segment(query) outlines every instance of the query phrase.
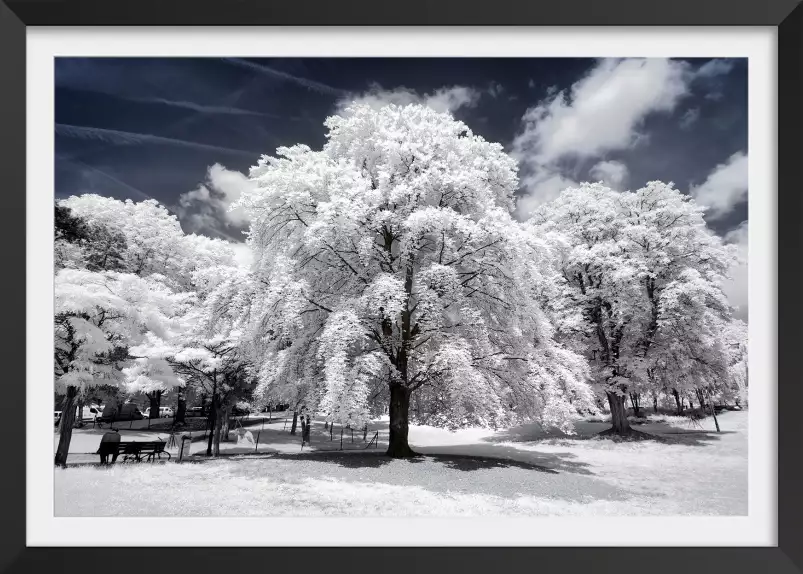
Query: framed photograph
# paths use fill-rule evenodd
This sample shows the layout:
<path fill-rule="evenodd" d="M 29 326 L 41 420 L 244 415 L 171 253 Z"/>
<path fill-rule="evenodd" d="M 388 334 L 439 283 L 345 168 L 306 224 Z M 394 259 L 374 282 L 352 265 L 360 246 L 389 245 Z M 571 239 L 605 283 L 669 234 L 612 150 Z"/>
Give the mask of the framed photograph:
<path fill-rule="evenodd" d="M 801 37 L 802 9 L 793 1 L 738 8 L 720 1 L 648 6 L 637 3 L 576 1 L 553 6 L 414 1 L 400 8 L 363 2 L 266 5 L 254 1 L 137 3 L 5 1 L 0 3 L 1 155 L 8 188 L 4 232 L 10 281 L 2 283 L 12 320 L 4 334 L 10 370 L 5 403 L 7 522 L 2 571 L 27 572 L 37 565 L 71 571 L 97 563 L 121 571 L 244 568 L 443 570 L 526 567 L 673 570 L 803 572 L 800 393 L 796 366 L 801 318 L 798 290 L 800 231 Z M 53 426 L 37 413 L 53 405 Z"/>

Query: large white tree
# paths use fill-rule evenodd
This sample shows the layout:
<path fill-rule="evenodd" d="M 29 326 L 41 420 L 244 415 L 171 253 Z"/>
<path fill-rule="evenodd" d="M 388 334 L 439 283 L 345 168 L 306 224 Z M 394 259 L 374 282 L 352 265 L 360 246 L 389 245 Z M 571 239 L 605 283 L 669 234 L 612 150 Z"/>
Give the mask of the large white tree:
<path fill-rule="evenodd" d="M 629 395 L 636 401 L 640 392 L 665 386 L 676 391 L 687 384 L 698 390 L 721 375 L 725 349 L 716 332 L 730 320 L 731 310 L 720 288 L 736 254 L 705 225 L 702 207 L 667 183 L 651 182 L 634 192 L 617 192 L 597 183 L 564 190 L 557 199 L 537 209 L 528 223 L 534 233 L 552 239 L 559 256 L 559 269 L 565 280 L 562 305 L 582 310 L 582 323 L 570 323 L 572 330 L 564 335 L 575 340 L 590 361 L 596 382 L 608 398 L 612 416 L 612 433 L 627 434 L 631 431 L 626 414 L 626 401 Z"/>
<path fill-rule="evenodd" d="M 265 285 L 260 334 L 264 347 L 263 389 L 297 376 L 301 361 L 318 360 L 317 381 L 321 388 L 320 411 L 334 420 L 364 420 L 368 391 L 374 381 L 382 381 L 389 389 L 390 435 L 389 456 L 404 457 L 414 454 L 408 444 L 408 413 L 411 394 L 426 387 L 437 400 L 431 403 L 450 425 L 499 425 L 530 419 L 569 430 L 575 408 L 593 408 L 584 359 L 555 342 L 553 324 L 540 305 L 544 291 L 555 283 L 550 250 L 510 217 L 517 181 L 516 164 L 499 146 L 473 134 L 465 124 L 420 105 L 375 109 L 355 105 L 342 116 L 327 118 L 327 142 L 320 152 L 303 145 L 277 149 L 277 157 L 263 156 L 250 175 L 256 187 L 243 193 L 239 203 L 252 221 L 249 242 L 255 255 L 255 277 Z"/>

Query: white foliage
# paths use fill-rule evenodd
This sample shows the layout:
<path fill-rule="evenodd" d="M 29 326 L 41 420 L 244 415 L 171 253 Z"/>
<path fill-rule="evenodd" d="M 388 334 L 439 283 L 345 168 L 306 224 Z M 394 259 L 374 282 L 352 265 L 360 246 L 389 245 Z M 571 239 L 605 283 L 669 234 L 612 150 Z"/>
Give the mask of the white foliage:
<path fill-rule="evenodd" d="M 252 222 L 248 241 L 255 253 L 255 281 L 266 287 L 250 324 L 262 346 L 259 393 L 290 396 L 289 388 L 305 387 L 304 396 L 317 396 L 319 411 L 334 420 L 354 422 L 364 420 L 367 396 L 380 394 L 382 385 L 401 385 L 420 394 L 428 413 L 446 425 L 478 424 L 491 426 L 532 418 L 568 428 L 570 411 L 589 395 L 580 391 L 588 374 L 583 359 L 555 342 L 552 315 L 542 305 L 559 289 L 554 248 L 512 219 L 513 193 L 517 187 L 516 164 L 497 144 L 489 143 L 449 116 L 418 105 L 373 108 L 356 104 L 345 115 L 328 118 L 327 142 L 320 152 L 303 145 L 277 149 L 277 157 L 263 156 L 250 173 L 255 187 L 243 193 L 237 205 Z M 559 362 L 532 375 L 539 361 Z"/>
<path fill-rule="evenodd" d="M 634 192 L 616 192 L 598 183 L 565 190 L 557 199 L 537 209 L 529 224 L 534 232 L 548 239 L 555 248 L 565 285 L 559 306 L 551 305 L 550 310 L 562 319 L 558 327 L 562 337 L 591 360 L 594 375 L 603 390 L 613 394 L 708 387 L 723 379 L 724 348 L 720 335 L 732 312 L 721 289 L 736 252 L 708 229 L 703 219 L 703 208 L 668 184 L 652 182 Z M 579 316 L 570 309 L 580 310 Z"/>
<path fill-rule="evenodd" d="M 138 344 L 147 349 L 147 342 L 157 334 L 168 337 L 175 325 L 176 316 L 187 303 L 188 295 L 175 294 L 156 278 L 142 278 L 135 275 L 112 272 L 95 272 L 73 269 L 62 269 L 55 276 L 55 365 L 56 387 L 63 391 L 66 386 L 75 386 L 82 392 L 87 388 L 101 384 L 118 384 L 123 380 L 119 368 L 127 358 L 127 352 L 116 352 Z M 143 362 L 140 366 L 143 373 L 149 369 Z"/>
<path fill-rule="evenodd" d="M 135 202 L 129 200 L 123 201 L 92 194 L 85 194 L 80 196 L 73 196 L 59 203 L 63 206 L 69 208 L 74 215 L 91 224 L 99 224 L 122 234 L 126 240 L 126 251 L 123 255 L 127 271 L 142 276 L 157 274 L 167 277 L 177 287 L 186 290 L 191 287 L 191 278 L 193 271 L 217 265 L 236 266 L 234 253 L 226 242 L 197 235 L 185 235 L 176 217 L 168 212 L 166 208 L 154 200 Z"/>
<path fill-rule="evenodd" d="M 167 360 L 162 358 L 139 358 L 134 360 L 131 366 L 123 368 L 122 372 L 125 378 L 125 388 L 130 393 L 151 393 L 155 391 L 166 391 L 175 387 L 183 386 L 186 382 L 180 377 L 176 376 Z"/>

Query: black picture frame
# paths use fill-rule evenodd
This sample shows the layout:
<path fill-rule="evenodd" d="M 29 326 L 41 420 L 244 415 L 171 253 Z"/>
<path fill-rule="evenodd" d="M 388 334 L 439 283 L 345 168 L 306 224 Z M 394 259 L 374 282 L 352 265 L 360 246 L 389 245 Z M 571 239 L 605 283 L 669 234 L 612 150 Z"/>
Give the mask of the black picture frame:
<path fill-rule="evenodd" d="M 107 569 L 116 573 L 203 571 L 278 569 L 302 569 L 306 572 L 381 569 L 385 572 L 437 571 L 442 572 L 521 570 L 614 572 L 626 568 L 644 569 L 653 574 L 735 572 L 803 573 L 803 476 L 801 469 L 803 431 L 799 411 L 803 405 L 797 358 L 801 351 L 801 238 L 803 147 L 803 87 L 803 9 L 798 0 L 782 0 L 736 3 L 726 0 L 674 0 L 670 2 L 645 2 L 641 0 L 563 0 L 554 4 L 516 0 L 406 0 L 403 4 L 365 0 L 274 2 L 267 0 L 3 0 L 0 4 L 0 169 L 3 194 L 0 229 L 5 280 L 0 282 L 4 298 L 2 335 L 4 399 L 0 404 L 4 425 L 2 487 L 2 535 L 0 539 L 0 572 L 56 571 L 61 572 Z M 25 379 L 25 258 L 26 166 L 26 26 L 76 26 L 80 25 L 128 26 L 241 25 L 317 26 L 322 25 L 377 26 L 428 25 L 493 26 L 777 26 L 778 50 L 778 309 L 778 475 L 778 546 L 769 548 L 398 548 L 154 548 L 26 548 L 26 510 L 25 441 L 19 438 L 27 415 L 35 405 L 25 406 Z"/>

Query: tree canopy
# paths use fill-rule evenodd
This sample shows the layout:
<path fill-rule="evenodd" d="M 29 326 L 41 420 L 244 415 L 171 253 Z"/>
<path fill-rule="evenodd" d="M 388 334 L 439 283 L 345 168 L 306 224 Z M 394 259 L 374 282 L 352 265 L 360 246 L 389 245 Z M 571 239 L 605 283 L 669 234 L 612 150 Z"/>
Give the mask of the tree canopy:
<path fill-rule="evenodd" d="M 277 149 L 278 157 L 263 157 L 250 173 L 256 186 L 242 195 L 239 204 L 252 220 L 249 243 L 255 254 L 257 276 L 268 288 L 267 321 L 274 343 L 265 349 L 262 387 L 267 388 L 298 377 L 312 355 L 321 367 L 305 374 L 318 379 L 322 387 L 320 408 L 331 419 L 355 424 L 366 418 L 368 393 L 378 383 L 389 385 L 392 412 L 395 400 L 403 413 L 398 429 L 391 413 L 391 433 L 401 436 L 400 452 L 406 452 L 406 413 L 410 393 L 421 390 L 433 420 L 452 426 L 471 425 L 498 426 L 532 418 L 570 431 L 572 408 L 593 408 L 583 359 L 554 340 L 554 328 L 542 308 L 540 294 L 554 284 L 557 275 L 548 264 L 552 251 L 512 218 L 513 194 L 518 185 L 515 162 L 496 144 L 487 142 L 450 116 L 416 105 L 400 107 L 390 105 L 377 111 L 362 105 L 327 120 L 327 142 L 320 152 L 303 145 Z"/>
<path fill-rule="evenodd" d="M 736 257 L 735 252 L 708 228 L 703 218 L 703 208 L 669 184 L 655 181 L 633 192 L 617 192 L 597 183 L 564 190 L 557 199 L 537 209 L 528 223 L 533 233 L 551 237 L 560 255 L 558 268 L 563 277 L 565 304 L 580 310 L 584 321 L 569 334 L 589 358 L 595 383 L 607 394 L 614 417 L 614 428 L 619 432 L 629 431 L 623 401 L 631 394 L 668 385 L 674 389 L 685 385 L 684 378 L 693 389 L 702 381 L 724 380 L 727 362 L 722 332 L 732 320 L 732 310 L 722 290 L 723 282 Z"/>

